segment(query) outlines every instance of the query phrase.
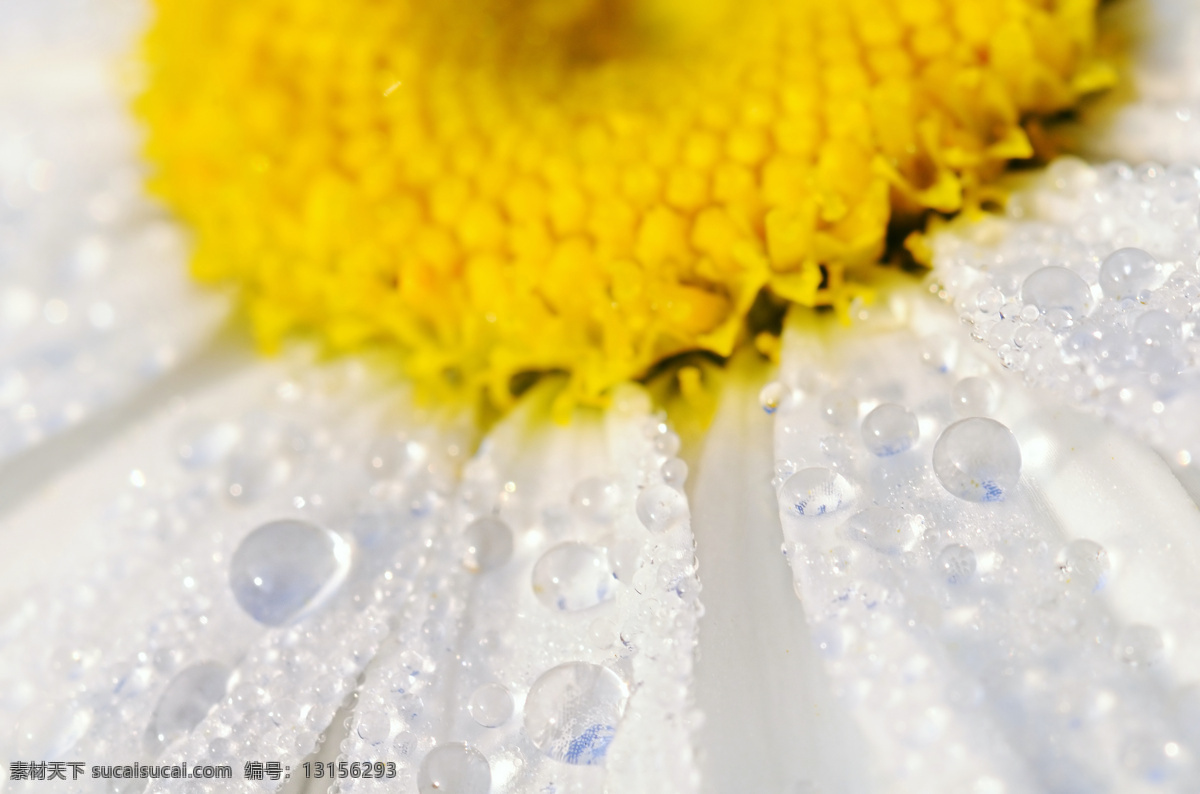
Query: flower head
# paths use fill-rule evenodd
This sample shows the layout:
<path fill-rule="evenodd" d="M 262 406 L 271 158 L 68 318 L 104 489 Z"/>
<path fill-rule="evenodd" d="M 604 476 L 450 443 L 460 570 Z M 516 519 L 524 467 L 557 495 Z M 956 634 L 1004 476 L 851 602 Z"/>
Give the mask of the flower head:
<path fill-rule="evenodd" d="M 150 73 L 138 107 L 149 128 L 148 154 L 158 168 L 152 186 L 196 231 L 195 275 L 240 284 L 260 344 L 273 349 L 290 330 L 313 329 L 335 350 L 379 343 L 396 346 L 417 382 L 462 384 L 507 406 L 523 372 L 568 371 L 570 400 L 589 402 L 669 356 L 700 349 L 725 357 L 746 334 L 746 316 L 764 290 L 771 300 L 843 307 L 866 290 L 870 270 L 883 254 L 890 219 L 957 210 L 974 186 L 1032 150 L 1021 120 L 1067 108 L 1103 74 L 1091 64 L 1094 0 L 988 0 L 819 3 L 814 0 L 485 0 L 469 3 L 419 3 L 408 0 L 257 0 L 231 5 L 210 0 L 161 0 L 145 48 Z"/>

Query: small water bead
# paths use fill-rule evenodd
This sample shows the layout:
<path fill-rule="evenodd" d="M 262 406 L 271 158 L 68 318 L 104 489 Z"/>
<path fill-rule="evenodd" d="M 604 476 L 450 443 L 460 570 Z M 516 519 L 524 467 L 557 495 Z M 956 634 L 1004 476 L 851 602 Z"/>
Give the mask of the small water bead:
<path fill-rule="evenodd" d="M 935 569 L 944 579 L 948 583 L 954 585 L 964 584 L 974 578 L 977 567 L 976 554 L 968 547 L 957 544 L 951 544 L 942 549 L 935 562 Z"/>
<path fill-rule="evenodd" d="M 759 393 L 759 404 L 767 414 L 773 414 L 781 406 L 788 395 L 788 389 L 783 383 L 776 381 L 772 381 L 764 386 Z"/>
<path fill-rule="evenodd" d="M 1100 544 L 1088 539 L 1075 539 L 1069 543 L 1058 553 L 1057 560 L 1059 578 L 1065 583 L 1090 591 L 1098 591 L 1104 587 L 1111 570 L 1111 565 L 1107 552 Z"/>
<path fill-rule="evenodd" d="M 884 457 L 906 451 L 914 445 L 919 437 L 919 425 L 916 416 L 904 407 L 893 403 L 883 403 L 871 411 L 864 419 L 862 425 L 862 438 L 868 450 L 877 456 Z"/>
<path fill-rule="evenodd" d="M 214 662 L 203 662 L 184 669 L 172 679 L 160 697 L 152 715 L 146 734 L 147 750 L 155 755 L 178 737 L 188 733 L 202 721 L 212 707 L 224 697 L 230 672 L 224 665 Z"/>
<path fill-rule="evenodd" d="M 844 390 L 834 390 L 829 392 L 823 397 L 821 405 L 821 414 L 825 421 L 834 426 L 839 427 L 851 424 L 857 420 L 859 403 L 855 396 Z"/>
<path fill-rule="evenodd" d="M 436 746 L 426 755 L 421 764 L 417 781 L 419 794 L 487 794 L 491 789 L 492 778 L 489 764 L 485 756 L 477 749 L 465 743 L 455 742 Z"/>
<path fill-rule="evenodd" d="M 998 391 L 994 385 L 986 379 L 981 377 L 968 377 L 959 381 L 953 388 L 951 394 L 951 402 L 957 414 L 962 417 L 988 416 L 996 410 L 998 402 Z"/>
<path fill-rule="evenodd" d="M 501 684 L 492 682 L 478 687 L 471 695 L 468 706 L 469 713 L 478 724 L 486 728 L 494 728 L 505 724 L 512 716 L 514 709 L 513 699 L 508 689 Z"/>
<path fill-rule="evenodd" d="M 850 485 L 842 476 L 822 467 L 811 467 L 800 470 L 787 479 L 780 490 L 780 505 L 790 513 L 806 517 L 812 517 L 832 513 L 840 509 L 852 499 L 852 491 Z"/>
<path fill-rule="evenodd" d="M 615 592 L 616 582 L 607 554 L 604 549 L 577 542 L 567 542 L 556 545 L 544 553 L 534 566 L 532 574 L 532 590 L 537 597 L 545 606 L 564 611 L 576 611 L 591 608 L 611 598 Z"/>
<path fill-rule="evenodd" d="M 670 458 L 662 464 L 660 471 L 665 483 L 670 486 L 678 490 L 682 490 L 687 478 L 689 471 L 686 462 L 678 458 Z"/>
<path fill-rule="evenodd" d="M 636 501 L 636 514 L 644 526 L 652 532 L 663 532 L 687 518 L 689 512 L 686 497 L 679 491 L 667 485 L 656 484 L 642 490 Z"/>
<path fill-rule="evenodd" d="M 627 687 L 613 671 L 598 665 L 582 662 L 569 662 L 553 668 L 540 676 L 529 690 L 524 709 L 524 724 L 526 733 L 537 747 L 550 758 L 578 765 L 600 765 L 605 762 L 606 754 L 625 709 L 628 693 Z"/>
<path fill-rule="evenodd" d="M 607 523 L 615 517 L 620 507 L 620 491 L 616 481 L 602 477 L 592 477 L 580 481 L 574 487 L 570 495 L 570 504 L 575 513 L 582 519 L 596 523 Z"/>
<path fill-rule="evenodd" d="M 1023 323 L 1030 324 L 1034 323 L 1041 317 L 1041 311 L 1036 305 L 1030 304 L 1026 304 L 1022 308 L 1019 314 L 1019 318 Z"/>
<path fill-rule="evenodd" d="M 1093 303 L 1091 289 L 1082 278 L 1067 268 L 1056 266 L 1048 266 L 1036 270 L 1026 278 L 1021 287 L 1021 298 L 1025 303 L 1034 305 L 1044 313 L 1057 309 L 1064 310 L 1077 320 L 1087 316 Z"/>
<path fill-rule="evenodd" d="M 494 517 L 483 517 L 471 522 L 464 531 L 466 549 L 463 558 L 463 565 L 469 570 L 476 573 L 485 572 L 501 566 L 508 562 L 512 555 L 514 543 L 512 530 L 506 522 Z"/>
<path fill-rule="evenodd" d="M 945 489 L 954 496 L 969 501 L 984 502 L 1003 500 L 1016 485 L 1020 477 L 1021 461 L 1020 449 L 1015 437 L 1006 426 L 990 418 L 972 417 L 951 424 L 942 433 L 935 444 L 932 457 L 935 474 Z"/>
<path fill-rule="evenodd" d="M 1135 624 L 1124 628 L 1118 636 L 1114 650 L 1117 659 L 1133 667 L 1145 668 L 1162 660 L 1164 653 L 1164 643 L 1160 632 L 1152 626 Z"/>
<path fill-rule="evenodd" d="M 911 550 L 924 532 L 924 518 L 918 515 L 907 515 L 903 511 L 887 507 L 871 507 L 857 513 L 848 520 L 846 526 L 848 535 L 853 539 L 885 554 L 897 554 Z"/>
<path fill-rule="evenodd" d="M 654 448 L 657 453 L 669 458 L 675 456 L 679 452 L 681 445 L 680 437 L 672 431 L 667 431 L 656 438 L 653 443 Z"/>
<path fill-rule="evenodd" d="M 1180 337 L 1180 324 L 1167 312 L 1162 310 L 1152 310 L 1144 313 L 1135 320 L 1133 328 L 1136 341 L 1142 344 L 1150 346 L 1160 346 L 1169 345 Z"/>
<path fill-rule="evenodd" d="M 1101 264 L 1099 275 L 1099 283 L 1105 296 L 1113 299 L 1136 298 L 1142 291 L 1155 287 L 1160 277 L 1158 262 L 1150 253 L 1137 248 L 1122 248 L 1108 255 Z"/>
<path fill-rule="evenodd" d="M 363 713 L 359 716 L 356 727 L 356 732 L 360 738 L 372 745 L 379 745 L 386 741 L 390 735 L 392 727 L 392 721 L 386 712 L 378 710 L 371 710 Z"/>
<path fill-rule="evenodd" d="M 231 559 L 229 581 L 235 599 L 248 614 L 260 623 L 275 626 L 289 622 L 319 607 L 338 589 L 350 567 L 351 547 L 337 534 L 303 521 L 287 519 L 268 523 L 252 531 L 240 544 Z"/>

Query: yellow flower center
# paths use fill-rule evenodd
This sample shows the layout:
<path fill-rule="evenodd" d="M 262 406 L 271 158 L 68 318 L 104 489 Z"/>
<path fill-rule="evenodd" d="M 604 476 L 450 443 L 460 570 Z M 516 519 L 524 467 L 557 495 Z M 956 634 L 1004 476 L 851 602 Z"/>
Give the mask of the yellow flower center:
<path fill-rule="evenodd" d="M 566 371 L 572 400 L 590 401 L 669 356 L 696 349 L 727 356 L 746 333 L 746 316 L 760 293 L 808 305 L 845 305 L 862 291 L 881 255 L 890 219 L 960 208 L 965 191 L 1031 150 L 1021 119 L 1066 108 L 1103 76 L 1089 63 L 1095 0 L 558 0 L 337 0 L 156 0 L 157 16 L 145 45 L 149 81 L 137 107 L 149 127 L 148 154 L 157 168 L 152 187 L 196 230 L 196 276 L 240 284 L 260 343 L 270 349 L 290 330 L 314 330 L 336 350 L 380 343 L 395 345 L 418 382 L 459 382 L 503 407 L 526 372 Z"/>

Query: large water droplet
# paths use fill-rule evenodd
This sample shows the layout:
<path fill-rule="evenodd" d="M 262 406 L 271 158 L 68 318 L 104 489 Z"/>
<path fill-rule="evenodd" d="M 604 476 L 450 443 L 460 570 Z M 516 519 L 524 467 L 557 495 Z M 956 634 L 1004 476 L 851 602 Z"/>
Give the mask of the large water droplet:
<path fill-rule="evenodd" d="M 469 712 L 474 720 L 483 727 L 494 728 L 504 724 L 511 718 L 514 708 L 513 699 L 508 689 L 501 684 L 492 682 L 479 687 L 472 693 L 468 706 Z"/>
<path fill-rule="evenodd" d="M 688 508 L 686 497 L 676 489 L 667 485 L 657 484 L 642 490 L 636 501 L 636 514 L 646 528 L 652 532 L 663 532 L 688 517 Z"/>
<path fill-rule="evenodd" d="M 507 523 L 499 519 L 491 517 L 485 517 L 476 520 L 469 524 L 464 532 L 467 546 L 463 559 L 464 566 L 473 572 L 482 572 L 494 569 L 506 563 L 511 558 L 513 550 L 513 534 Z"/>
<path fill-rule="evenodd" d="M 953 423 L 944 430 L 934 446 L 933 455 L 933 468 L 940 482 L 949 493 L 964 500 L 982 502 L 1003 500 L 1016 485 L 1020 477 L 1021 459 L 1020 449 L 1015 437 L 1006 426 L 990 418 L 972 417 Z"/>
<path fill-rule="evenodd" d="M 230 585 L 236 601 L 255 620 L 268 625 L 282 625 L 320 606 L 338 589 L 349 568 L 351 555 L 350 546 L 337 534 L 300 520 L 287 519 L 264 524 L 245 537 L 233 555 L 230 567 Z"/>
<path fill-rule="evenodd" d="M 576 611 L 591 608 L 611 598 L 615 589 L 616 581 L 605 550 L 577 542 L 566 542 L 553 547 L 544 553 L 534 566 L 532 574 L 532 588 L 538 599 L 547 606 L 564 611 Z"/>
<path fill-rule="evenodd" d="M 1058 553 L 1057 562 L 1060 579 L 1067 584 L 1089 591 L 1097 591 L 1105 586 L 1111 567 L 1107 552 L 1101 545 L 1093 541 L 1081 538 L 1071 541 Z"/>
<path fill-rule="evenodd" d="M 202 721 L 209 711 L 225 694 L 230 670 L 223 665 L 215 662 L 203 662 L 184 669 L 172 679 L 160 697 L 152 715 L 146 734 L 146 745 L 149 752 L 155 755 L 177 738 L 189 732 Z"/>
<path fill-rule="evenodd" d="M 803 469 L 791 475 L 784 483 L 780 492 L 780 503 L 784 510 L 800 516 L 811 517 L 832 513 L 840 509 L 852 499 L 852 491 L 850 485 L 842 476 L 822 467 L 812 467 Z"/>
<path fill-rule="evenodd" d="M 485 756 L 475 748 L 460 741 L 436 746 L 422 760 L 418 776 L 418 789 L 421 794 L 488 794 L 491 788 L 491 777 L 490 766 Z"/>
<path fill-rule="evenodd" d="M 628 694 L 625 684 L 610 669 L 583 662 L 571 662 L 552 668 L 535 681 L 526 698 L 524 720 L 526 733 L 537 747 L 549 757 L 576 765 L 599 765 L 604 763 L 606 754 L 624 710 Z"/>
<path fill-rule="evenodd" d="M 924 518 L 918 515 L 908 515 L 899 510 L 886 507 L 871 507 L 857 513 L 847 521 L 847 531 L 851 538 L 863 543 L 876 550 L 889 554 L 896 554 L 911 550 L 914 545 L 924 532 Z"/>
<path fill-rule="evenodd" d="M 915 415 L 902 406 L 892 403 L 885 403 L 876 407 L 864 418 L 861 430 L 864 443 L 869 451 L 878 456 L 888 456 L 909 450 L 919 438 L 919 425 Z"/>
<path fill-rule="evenodd" d="M 1021 289 L 1021 298 L 1027 304 L 1035 305 L 1044 313 L 1057 309 L 1061 309 L 1069 313 L 1077 321 L 1086 316 L 1090 310 L 1093 302 L 1090 288 L 1082 278 L 1067 268 L 1056 266 L 1048 266 L 1036 270 L 1025 279 Z"/>
<path fill-rule="evenodd" d="M 1111 253 L 1101 264 L 1099 275 L 1099 283 L 1106 297 L 1116 300 L 1135 297 L 1144 290 L 1153 288 L 1160 278 L 1157 260 L 1146 251 L 1135 248 L 1122 248 Z"/>

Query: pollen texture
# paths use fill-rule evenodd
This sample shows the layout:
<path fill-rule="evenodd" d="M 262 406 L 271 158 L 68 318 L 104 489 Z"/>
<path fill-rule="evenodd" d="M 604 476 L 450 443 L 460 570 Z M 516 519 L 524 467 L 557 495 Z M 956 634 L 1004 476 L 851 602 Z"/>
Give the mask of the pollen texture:
<path fill-rule="evenodd" d="M 155 0 L 156 16 L 144 44 L 145 82 L 136 109 L 147 126 L 153 189 L 195 230 L 194 274 L 203 281 L 238 284 L 260 345 L 269 350 L 291 332 L 314 332 L 334 351 L 382 345 L 395 350 L 416 382 L 481 390 L 502 409 L 526 372 L 566 371 L 571 401 L 595 402 L 616 382 L 643 375 L 662 359 L 696 349 L 724 356 L 750 337 L 745 317 L 761 292 L 804 305 L 843 306 L 867 290 L 891 220 L 958 210 L 979 184 L 1033 151 L 1022 122 L 1068 108 L 1107 76 L 1091 59 L 1095 0 L 480 0 L 457 2 L 402 0 Z"/>

